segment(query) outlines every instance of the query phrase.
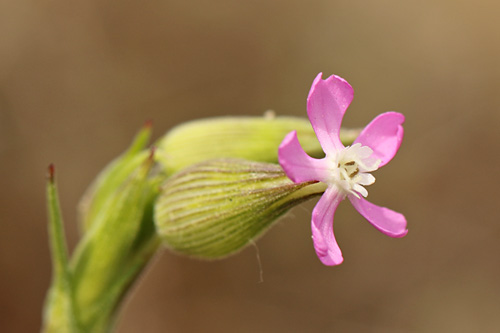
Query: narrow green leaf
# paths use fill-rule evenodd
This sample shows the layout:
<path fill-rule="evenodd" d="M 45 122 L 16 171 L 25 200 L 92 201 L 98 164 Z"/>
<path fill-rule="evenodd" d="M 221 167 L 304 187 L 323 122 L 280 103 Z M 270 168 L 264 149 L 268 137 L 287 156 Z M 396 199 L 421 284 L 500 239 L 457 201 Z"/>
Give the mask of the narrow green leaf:
<path fill-rule="evenodd" d="M 55 175 L 54 166 L 50 164 L 49 168 L 47 188 L 47 198 L 49 221 L 49 242 L 51 251 L 52 263 L 52 282 L 46 300 L 44 316 L 44 332 L 79 332 L 76 316 L 74 302 L 72 283 L 69 267 L 67 246 L 65 240 L 63 223 L 59 203 L 57 188 L 55 182 Z"/>

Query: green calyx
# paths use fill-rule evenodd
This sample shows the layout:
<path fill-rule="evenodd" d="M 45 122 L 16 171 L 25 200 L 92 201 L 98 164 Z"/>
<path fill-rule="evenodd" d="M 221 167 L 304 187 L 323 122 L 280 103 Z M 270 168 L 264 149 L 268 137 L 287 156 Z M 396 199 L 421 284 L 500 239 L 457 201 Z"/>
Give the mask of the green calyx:
<path fill-rule="evenodd" d="M 106 331 L 112 323 L 110 319 L 135 276 L 147 262 L 156 249 L 158 244 L 153 224 L 151 211 L 154 200 L 157 194 L 157 185 L 154 180 L 149 178 L 149 172 L 153 163 L 153 159 L 151 155 L 145 159 L 115 191 L 106 203 L 106 208 L 95 220 L 80 242 L 71 261 L 71 267 L 74 277 L 75 301 L 82 325 L 93 332 Z"/>
<path fill-rule="evenodd" d="M 95 220 L 99 219 L 99 215 L 103 213 L 116 192 L 137 168 L 147 157 L 149 153 L 147 149 L 151 135 L 151 124 L 146 124 L 136 135 L 128 149 L 104 168 L 87 190 L 80 201 L 79 206 L 79 210 L 80 226 L 83 232 L 87 231 L 91 226 Z"/>
<path fill-rule="evenodd" d="M 224 257 L 241 249 L 261 234 L 275 221 L 292 207 L 316 195 L 322 194 L 325 188 L 323 184 L 310 182 L 295 184 L 287 178 L 280 166 L 275 164 L 252 162 L 240 159 L 218 159 L 204 162 L 191 167 L 168 179 L 163 185 L 154 209 L 156 229 L 164 244 L 174 251 L 191 256 L 208 259 L 214 259 Z"/>
<path fill-rule="evenodd" d="M 157 158 L 170 175 L 192 165 L 207 160 L 218 158 L 241 158 L 249 160 L 262 162 L 277 163 L 278 159 L 277 154 L 280 143 L 289 132 L 296 130 L 303 149 L 312 156 L 321 157 L 323 152 L 309 121 L 305 118 L 294 117 L 268 116 L 262 117 L 224 117 L 198 120 L 186 123 L 176 127 L 169 132 L 157 142 Z M 359 130 L 346 130 L 342 129 L 340 135 L 342 142 L 346 145 L 350 145 L 359 134 Z"/>

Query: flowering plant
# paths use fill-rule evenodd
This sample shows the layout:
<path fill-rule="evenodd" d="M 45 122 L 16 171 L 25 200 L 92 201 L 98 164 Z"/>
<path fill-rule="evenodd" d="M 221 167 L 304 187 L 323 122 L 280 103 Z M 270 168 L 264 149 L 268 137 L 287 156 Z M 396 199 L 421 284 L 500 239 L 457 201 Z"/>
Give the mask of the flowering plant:
<path fill-rule="evenodd" d="M 402 138 L 404 116 L 391 111 L 378 116 L 363 131 L 340 129 L 341 120 L 352 99 L 353 91 L 346 81 L 336 76 L 323 80 L 319 74 L 314 81 L 308 99 L 307 108 L 309 119 L 289 117 L 277 117 L 269 113 L 264 117 L 229 117 L 191 122 L 175 128 L 150 147 L 151 123 L 144 126 L 124 153 L 109 164 L 98 176 L 83 197 L 79 207 L 82 237 L 73 253 L 69 255 L 65 242 L 62 218 L 59 206 L 54 167 L 49 168 L 47 195 L 49 215 L 49 235 L 53 265 L 53 275 L 44 310 L 44 332 L 107 332 L 112 330 L 116 314 L 125 295 L 154 255 L 163 246 L 178 253 L 204 259 L 217 259 L 235 253 L 251 243 L 279 218 L 293 207 L 313 197 L 322 195 L 312 214 L 312 230 L 315 249 L 322 262 L 328 266 L 342 263 L 342 255 L 333 235 L 333 215 L 340 202 L 347 196 L 358 211 L 383 233 L 393 237 L 402 237 L 407 233 L 405 216 L 385 208 L 376 206 L 366 201 L 367 192 L 364 187 L 373 183 L 375 179 L 370 173 L 390 161 L 398 149 Z M 325 152 L 326 156 L 321 159 L 312 158 Z"/>

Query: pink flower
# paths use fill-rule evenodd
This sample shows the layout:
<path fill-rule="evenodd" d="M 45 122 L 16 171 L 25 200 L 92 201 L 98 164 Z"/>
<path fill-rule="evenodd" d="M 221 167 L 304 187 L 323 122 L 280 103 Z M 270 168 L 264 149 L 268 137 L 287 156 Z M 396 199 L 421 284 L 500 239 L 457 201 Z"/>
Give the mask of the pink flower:
<path fill-rule="evenodd" d="M 312 212 L 312 234 L 315 250 L 320 260 L 326 265 L 337 265 L 343 262 L 342 253 L 335 239 L 333 231 L 333 219 L 335 211 L 341 201 L 347 196 L 357 211 L 382 233 L 392 237 L 404 237 L 407 233 L 407 222 L 403 215 L 384 207 L 380 207 L 364 200 L 368 193 L 364 186 L 374 184 L 375 178 L 369 173 L 385 165 L 394 157 L 402 141 L 404 116 L 395 112 L 388 112 L 381 114 L 365 127 L 352 146 L 344 147 L 339 137 L 342 118 L 353 98 L 353 89 L 347 81 L 334 75 L 323 81 L 321 72 L 313 82 L 307 101 L 307 113 L 317 137 L 326 155 L 323 159 L 315 159 L 306 154 L 299 142 L 295 131 L 288 134 L 279 147 L 279 162 L 287 175 L 294 183 L 313 181 L 318 181 L 326 184 L 327 188 Z"/>

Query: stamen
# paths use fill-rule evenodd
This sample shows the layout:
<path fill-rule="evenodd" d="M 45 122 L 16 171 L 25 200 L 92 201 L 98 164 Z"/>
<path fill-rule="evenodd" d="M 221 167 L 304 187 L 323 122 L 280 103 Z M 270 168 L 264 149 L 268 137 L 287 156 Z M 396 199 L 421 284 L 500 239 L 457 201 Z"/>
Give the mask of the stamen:
<path fill-rule="evenodd" d="M 356 163 L 353 161 L 349 161 L 351 162 L 346 162 L 345 165 L 350 166 L 354 165 Z"/>
<path fill-rule="evenodd" d="M 348 176 L 351 178 L 358 174 L 359 170 L 357 167 L 354 172 L 353 172 Z"/>

